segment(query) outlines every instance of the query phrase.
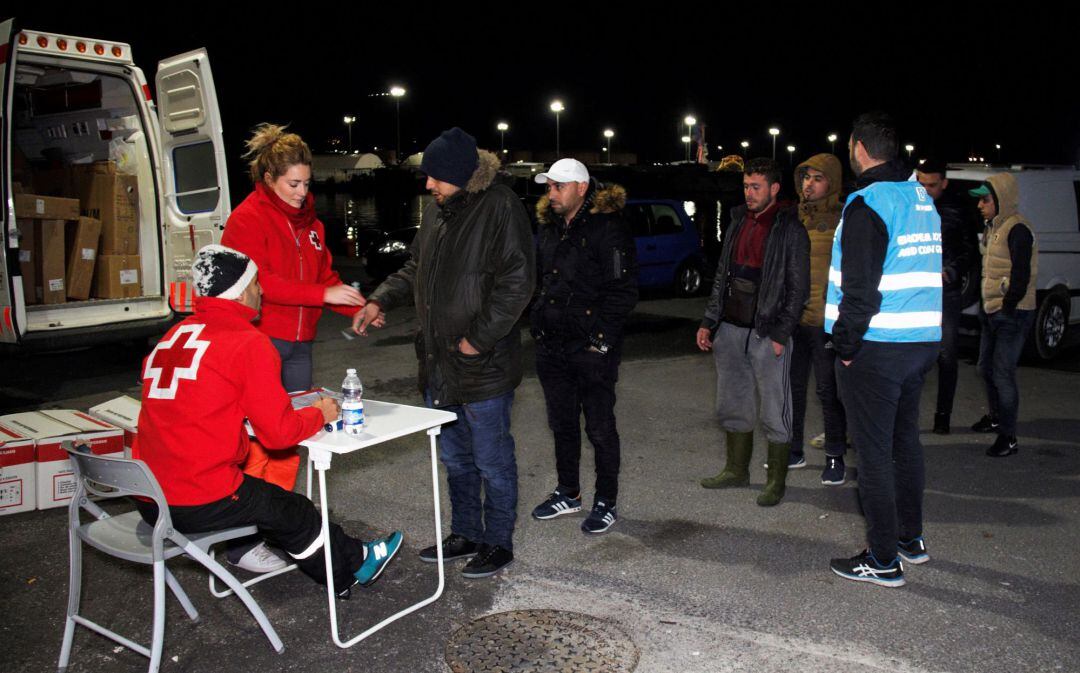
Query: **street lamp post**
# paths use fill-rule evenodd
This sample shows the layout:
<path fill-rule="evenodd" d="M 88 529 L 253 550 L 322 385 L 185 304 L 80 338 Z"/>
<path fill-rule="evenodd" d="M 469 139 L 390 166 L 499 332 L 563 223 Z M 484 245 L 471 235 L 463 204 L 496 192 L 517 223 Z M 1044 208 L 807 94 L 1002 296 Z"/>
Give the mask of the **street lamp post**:
<path fill-rule="evenodd" d="M 910 160 L 915 147 L 913 144 L 905 144 L 904 148 Z"/>
<path fill-rule="evenodd" d="M 509 128 L 508 123 L 504 122 L 499 122 L 497 125 L 497 129 L 500 133 L 500 154 L 506 154 L 504 139 L 505 133 Z"/>
<path fill-rule="evenodd" d="M 692 139 L 693 134 L 692 129 L 697 122 L 696 118 L 692 115 L 688 115 L 683 119 L 688 128 L 687 136 Z M 686 148 L 686 160 L 690 161 L 691 157 L 690 152 L 690 145 L 687 141 Z"/>
<path fill-rule="evenodd" d="M 748 140 L 744 140 L 739 143 L 743 151 L 743 156 L 744 160 L 747 158 L 748 148 L 750 144 Z"/>
<path fill-rule="evenodd" d="M 606 140 L 606 146 L 607 156 L 609 163 L 614 163 L 613 158 L 612 150 L 611 150 L 614 134 L 615 136 L 613 129 L 608 128 L 603 131 L 603 135 Z"/>
<path fill-rule="evenodd" d="M 555 100 L 550 105 L 550 109 L 555 113 L 556 119 L 556 158 L 561 157 L 560 140 L 560 113 L 566 109 L 560 100 Z"/>
<path fill-rule="evenodd" d="M 787 145 L 786 149 L 789 153 L 789 166 L 793 164 L 793 158 L 796 147 L 793 145 Z"/>
<path fill-rule="evenodd" d="M 406 91 L 402 86 L 393 86 L 390 90 L 390 95 L 395 99 L 396 117 L 396 152 L 398 164 L 402 161 L 400 143 L 400 99 L 405 95 Z"/>
<path fill-rule="evenodd" d="M 353 148 L 352 142 L 351 127 L 356 120 L 356 116 L 345 116 L 343 120 L 348 130 L 348 148 L 350 153 L 352 152 Z"/>
<path fill-rule="evenodd" d="M 689 148 L 692 138 L 688 135 L 681 136 L 681 140 L 684 144 L 686 148 L 686 156 L 689 157 Z"/>
<path fill-rule="evenodd" d="M 768 132 L 772 138 L 772 159 L 775 160 L 776 152 L 776 141 L 777 137 L 780 133 L 780 129 L 775 127 L 769 127 Z"/>
<path fill-rule="evenodd" d="M 1002 148 L 1001 144 L 995 144 L 995 150 L 996 148 L 998 162 L 1001 163 L 1001 152 Z"/>
<path fill-rule="evenodd" d="M 830 143 L 830 153 L 835 154 L 835 143 L 838 138 L 837 134 L 833 133 L 828 135 L 827 139 Z"/>

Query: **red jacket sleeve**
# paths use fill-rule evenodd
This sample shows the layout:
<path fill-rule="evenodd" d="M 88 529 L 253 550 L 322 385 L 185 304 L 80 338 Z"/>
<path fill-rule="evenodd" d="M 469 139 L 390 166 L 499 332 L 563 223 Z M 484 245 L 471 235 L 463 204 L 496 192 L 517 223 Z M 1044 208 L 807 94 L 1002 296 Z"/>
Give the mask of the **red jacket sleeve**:
<path fill-rule="evenodd" d="M 273 273 L 271 262 L 274 253 L 268 237 L 275 234 L 270 229 L 275 223 L 266 218 L 260 218 L 254 208 L 246 207 L 247 201 L 230 214 L 222 239 L 222 245 L 236 249 L 252 258 L 259 268 L 258 278 L 263 291 L 264 300 L 275 304 L 318 307 L 323 305 L 324 284 L 309 283 Z"/>
<path fill-rule="evenodd" d="M 316 433 L 323 425 L 323 415 L 318 409 L 307 408 L 296 411 L 292 408 L 290 399 L 282 386 L 280 358 L 267 337 L 260 335 L 245 348 L 239 349 L 237 367 L 242 372 L 241 377 L 243 388 L 240 402 L 242 410 L 250 422 L 260 443 L 267 449 L 279 449 L 293 446 Z"/>

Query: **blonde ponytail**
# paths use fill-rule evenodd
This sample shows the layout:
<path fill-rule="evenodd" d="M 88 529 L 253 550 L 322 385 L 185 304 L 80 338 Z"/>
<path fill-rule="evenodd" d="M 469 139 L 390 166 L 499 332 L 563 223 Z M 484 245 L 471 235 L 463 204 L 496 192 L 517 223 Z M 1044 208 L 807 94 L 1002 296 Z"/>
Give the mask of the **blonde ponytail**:
<path fill-rule="evenodd" d="M 312 162 L 312 154 L 308 146 L 298 134 L 286 132 L 286 126 L 267 123 L 262 123 L 256 127 L 251 138 L 246 141 L 247 152 L 242 157 L 249 160 L 249 167 L 252 180 L 255 184 L 261 181 L 266 173 L 270 173 L 272 179 L 276 179 L 288 171 L 291 166 L 299 164 L 310 166 Z"/>

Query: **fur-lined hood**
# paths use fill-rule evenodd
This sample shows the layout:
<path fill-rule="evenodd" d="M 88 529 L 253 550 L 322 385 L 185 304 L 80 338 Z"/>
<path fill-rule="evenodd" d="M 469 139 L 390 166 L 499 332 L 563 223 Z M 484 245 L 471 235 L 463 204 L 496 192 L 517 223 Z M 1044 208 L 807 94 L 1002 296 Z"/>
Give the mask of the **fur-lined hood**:
<path fill-rule="evenodd" d="M 590 186 L 585 198 L 583 206 L 588 208 L 587 212 L 591 214 L 603 213 L 607 214 L 619 212 L 625 207 L 627 196 L 626 191 L 622 186 L 613 183 L 607 184 L 598 183 L 595 179 L 590 178 Z M 545 193 L 536 204 L 536 210 L 538 221 L 542 224 L 547 224 L 558 221 L 558 216 L 551 210 L 548 197 Z"/>
<path fill-rule="evenodd" d="M 501 166 L 500 158 L 493 152 L 482 149 L 478 151 L 478 165 L 465 187 L 465 191 L 469 193 L 477 193 L 483 191 L 492 185 Z"/>

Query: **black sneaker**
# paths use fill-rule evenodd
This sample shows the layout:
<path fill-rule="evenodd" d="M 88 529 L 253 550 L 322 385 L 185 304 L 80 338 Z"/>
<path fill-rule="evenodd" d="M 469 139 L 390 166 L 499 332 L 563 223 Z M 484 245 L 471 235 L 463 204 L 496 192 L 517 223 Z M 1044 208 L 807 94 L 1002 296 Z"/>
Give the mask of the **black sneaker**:
<path fill-rule="evenodd" d="M 998 420 L 994 415 L 986 414 L 974 424 L 971 427 L 972 431 L 984 433 L 996 432 L 999 426 Z"/>
<path fill-rule="evenodd" d="M 930 558 L 927 552 L 923 537 L 920 536 L 906 542 L 902 540 L 898 541 L 898 555 L 905 561 L 914 564 L 921 564 L 927 562 Z"/>
<path fill-rule="evenodd" d="M 950 414 L 940 413 L 935 413 L 935 414 L 932 432 L 941 435 L 946 435 L 950 434 Z"/>
<path fill-rule="evenodd" d="M 843 457 L 826 456 L 826 464 L 821 476 L 821 482 L 823 485 L 836 486 L 843 485 L 846 479 L 845 475 L 846 469 Z"/>
<path fill-rule="evenodd" d="M 886 565 L 880 564 L 869 550 L 864 551 L 850 558 L 832 559 L 830 565 L 833 572 L 843 578 L 855 581 L 872 583 L 887 587 L 900 587 L 906 583 L 903 574 L 903 566 L 899 558 L 894 558 L 890 564 Z"/>
<path fill-rule="evenodd" d="M 1015 436 L 999 435 L 993 445 L 986 450 L 986 455 L 992 457 L 1006 457 L 1018 453 L 1018 443 Z"/>
<path fill-rule="evenodd" d="M 467 578 L 485 578 L 494 575 L 513 562 L 514 558 L 512 552 L 498 545 L 491 546 L 484 544 L 479 544 L 476 555 L 465 566 L 462 571 L 462 575 Z"/>
<path fill-rule="evenodd" d="M 555 518 L 559 516 L 579 512 L 581 509 L 581 501 L 580 497 L 574 498 L 565 495 L 556 488 L 545 501 L 532 510 L 532 517 L 539 520 L 546 520 Z"/>
<path fill-rule="evenodd" d="M 591 534 L 601 534 L 606 532 L 617 520 L 617 515 L 616 508 L 613 504 L 609 506 L 607 503 L 601 500 L 597 500 L 594 505 L 589 515 L 581 524 L 581 529 L 584 533 Z"/>
<path fill-rule="evenodd" d="M 459 559 L 472 557 L 476 555 L 478 548 L 477 544 L 460 535 L 452 533 L 442 541 L 443 561 L 451 561 Z M 437 549 L 434 545 L 422 550 L 419 554 L 421 561 L 429 563 L 434 563 L 438 562 Z"/>

